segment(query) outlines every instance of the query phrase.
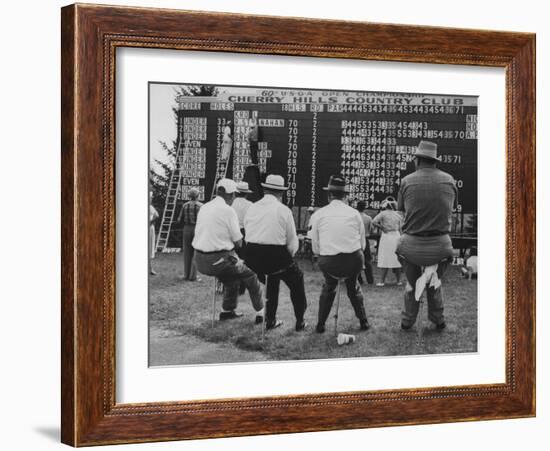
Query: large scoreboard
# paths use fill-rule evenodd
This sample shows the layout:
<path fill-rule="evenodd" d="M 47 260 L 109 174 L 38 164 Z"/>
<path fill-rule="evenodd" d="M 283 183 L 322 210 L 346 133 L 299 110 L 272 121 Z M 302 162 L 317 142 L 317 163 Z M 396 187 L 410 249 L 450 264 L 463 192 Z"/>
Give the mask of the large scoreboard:
<path fill-rule="evenodd" d="M 396 196 L 401 178 L 414 170 L 413 154 L 420 140 L 437 142 L 441 161 L 440 168 L 450 173 L 457 180 L 459 213 L 477 213 L 477 154 L 478 112 L 477 97 L 469 96 L 382 92 L 332 91 L 297 89 L 219 87 L 215 96 L 178 96 L 177 101 L 177 118 L 179 158 L 178 163 L 181 168 L 181 199 L 186 199 L 190 187 L 199 187 L 202 199 L 210 199 L 215 181 L 225 174 L 237 181 L 243 179 L 246 167 L 252 163 L 249 135 L 251 128 L 258 126 L 257 162 L 261 173 L 273 173 L 283 175 L 289 187 L 285 201 L 289 207 L 321 206 L 327 203 L 323 188 L 332 174 L 342 174 L 349 183 L 352 201 L 365 200 L 369 209 L 378 209 L 381 201 L 388 196 Z M 232 151 L 228 161 L 224 161 L 224 133 L 229 127 L 232 132 Z"/>

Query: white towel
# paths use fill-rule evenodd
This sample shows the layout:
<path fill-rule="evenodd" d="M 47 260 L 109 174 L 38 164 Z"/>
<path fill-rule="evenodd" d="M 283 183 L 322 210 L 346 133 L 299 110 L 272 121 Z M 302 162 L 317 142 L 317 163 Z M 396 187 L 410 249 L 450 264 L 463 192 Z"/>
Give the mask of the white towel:
<path fill-rule="evenodd" d="M 417 280 L 415 286 L 415 297 L 416 301 L 419 301 L 426 286 L 432 287 L 436 289 L 441 286 L 441 282 L 437 274 L 438 264 L 422 267 L 422 272 L 421 276 Z"/>

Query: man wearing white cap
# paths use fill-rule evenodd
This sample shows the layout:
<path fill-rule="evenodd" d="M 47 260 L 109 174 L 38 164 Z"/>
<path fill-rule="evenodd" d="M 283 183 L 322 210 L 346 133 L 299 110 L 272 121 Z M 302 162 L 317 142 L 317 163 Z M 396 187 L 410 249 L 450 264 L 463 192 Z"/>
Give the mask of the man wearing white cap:
<path fill-rule="evenodd" d="M 361 330 L 367 330 L 370 326 L 365 312 L 363 296 L 358 278 L 364 264 L 364 252 L 366 241 L 364 224 L 359 212 L 345 203 L 349 192 L 346 187 L 344 179 L 340 176 L 331 176 L 327 187 L 329 204 L 316 212 L 311 218 L 312 228 L 312 248 L 315 255 L 319 255 L 319 265 L 325 279 L 320 296 L 319 303 L 318 322 L 315 330 L 322 334 L 325 330 L 325 323 L 330 313 L 335 297 L 338 279 L 344 278 L 348 296 L 360 323 Z"/>
<path fill-rule="evenodd" d="M 249 208 L 244 221 L 247 240 L 247 245 L 245 251 L 245 263 L 258 274 L 267 276 L 266 301 L 266 329 L 273 329 L 283 324 L 276 319 L 278 303 L 280 280 L 284 281 L 289 289 L 296 319 L 295 330 L 300 331 L 305 329 L 304 315 L 307 305 L 303 274 L 293 258 L 299 246 L 293 215 L 291 210 L 282 203 L 283 194 L 289 188 L 284 185 L 284 178 L 279 175 L 267 175 L 265 183 L 261 184 L 264 190 L 264 197 L 255 203 Z"/>
<path fill-rule="evenodd" d="M 243 315 L 235 311 L 237 306 L 239 286 L 242 280 L 248 290 L 254 309 L 259 313 L 263 308 L 263 303 L 260 284 L 255 273 L 238 258 L 235 249 L 241 246 L 243 238 L 239 228 L 237 215 L 231 207 L 238 186 L 232 179 L 221 179 L 218 184 L 215 198 L 202 206 L 198 213 L 194 239 L 192 244 L 196 252 L 195 258 L 198 271 L 204 274 L 217 277 L 224 284 L 224 297 L 222 306 L 223 310 L 220 314 L 220 320 L 232 319 Z M 256 323 L 261 323 L 263 318 L 257 314 Z"/>
<path fill-rule="evenodd" d="M 437 329 L 444 329 L 446 325 L 443 313 L 443 303 L 440 280 L 453 256 L 452 242 L 449 233 L 451 228 L 452 212 L 456 205 L 457 191 L 455 180 L 451 175 L 438 169 L 436 165 L 441 159 L 437 154 L 437 143 L 421 140 L 415 153 L 416 171 L 402 179 L 398 195 L 398 210 L 404 212 L 404 221 L 402 227 L 402 234 L 396 252 L 402 260 L 406 277 L 408 282 L 405 293 L 401 327 L 409 330 L 416 321 L 419 308 L 418 300 L 426 284 L 425 280 L 430 282 L 427 289 L 428 309 L 428 318 L 436 325 Z M 417 287 L 417 280 L 421 286 Z"/>

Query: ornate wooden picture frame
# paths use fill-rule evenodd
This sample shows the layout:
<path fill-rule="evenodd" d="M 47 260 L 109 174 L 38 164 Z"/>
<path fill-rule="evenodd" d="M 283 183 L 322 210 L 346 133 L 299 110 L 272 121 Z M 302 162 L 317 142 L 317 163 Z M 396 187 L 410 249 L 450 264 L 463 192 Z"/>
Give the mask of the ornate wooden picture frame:
<path fill-rule="evenodd" d="M 527 417 L 535 415 L 535 38 L 534 34 L 306 19 L 85 5 L 74 5 L 62 9 L 62 359 L 62 442 L 75 446 L 219 437 L 493 419 Z M 294 396 L 128 404 L 117 404 L 115 397 L 115 277 L 115 50 L 120 47 L 130 47 L 303 56 L 499 67 L 506 69 L 506 382 L 501 384 L 441 387 L 341 393 L 322 393 Z"/>

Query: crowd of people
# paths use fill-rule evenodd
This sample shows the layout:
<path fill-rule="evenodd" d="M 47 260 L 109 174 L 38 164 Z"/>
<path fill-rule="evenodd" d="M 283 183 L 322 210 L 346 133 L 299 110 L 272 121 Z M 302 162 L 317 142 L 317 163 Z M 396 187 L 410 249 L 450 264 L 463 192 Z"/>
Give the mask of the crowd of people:
<path fill-rule="evenodd" d="M 437 168 L 439 160 L 436 143 L 421 140 L 414 155 L 416 170 L 402 179 L 397 198 L 389 197 L 382 202 L 380 212 L 372 219 L 366 212 L 366 202 L 359 201 L 355 209 L 348 205 L 349 190 L 343 177 L 336 175 L 331 176 L 325 189 L 329 203 L 311 214 L 308 236 L 324 280 L 319 299 L 316 332 L 323 333 L 334 302 L 338 284 L 343 283 L 362 331 L 370 327 L 365 309 L 362 285 L 362 271 L 368 284 L 374 284 L 371 249 L 368 238 L 379 230 L 377 264 L 381 271 L 381 278 L 376 286 L 384 286 L 390 269 L 394 273 L 397 285 L 402 286 L 402 272 L 405 277 L 404 297 L 401 324 L 402 329 L 410 329 L 417 319 L 420 296 L 427 290 L 428 317 L 438 330 L 446 327 L 441 286 L 441 279 L 453 255 L 452 242 L 450 236 L 452 213 L 456 206 L 457 190 L 453 177 Z M 224 178 L 217 183 L 215 198 L 203 204 L 198 201 L 198 190 L 189 191 L 189 201 L 183 205 L 178 219 L 183 225 L 184 279 L 191 281 L 199 280 L 198 273 L 215 277 L 223 284 L 223 301 L 219 319 L 223 321 L 243 316 L 237 309 L 239 295 L 247 291 L 256 314 L 255 324 L 265 324 L 267 331 L 283 325 L 277 318 L 280 281 L 288 287 L 295 317 L 295 331 L 304 331 L 307 326 L 304 317 L 308 304 L 303 274 L 295 259 L 300 244 L 292 212 L 282 201 L 287 188 L 283 176 L 270 173 L 262 184 L 263 198 L 253 203 L 246 198 L 251 192 L 247 183 Z"/>

